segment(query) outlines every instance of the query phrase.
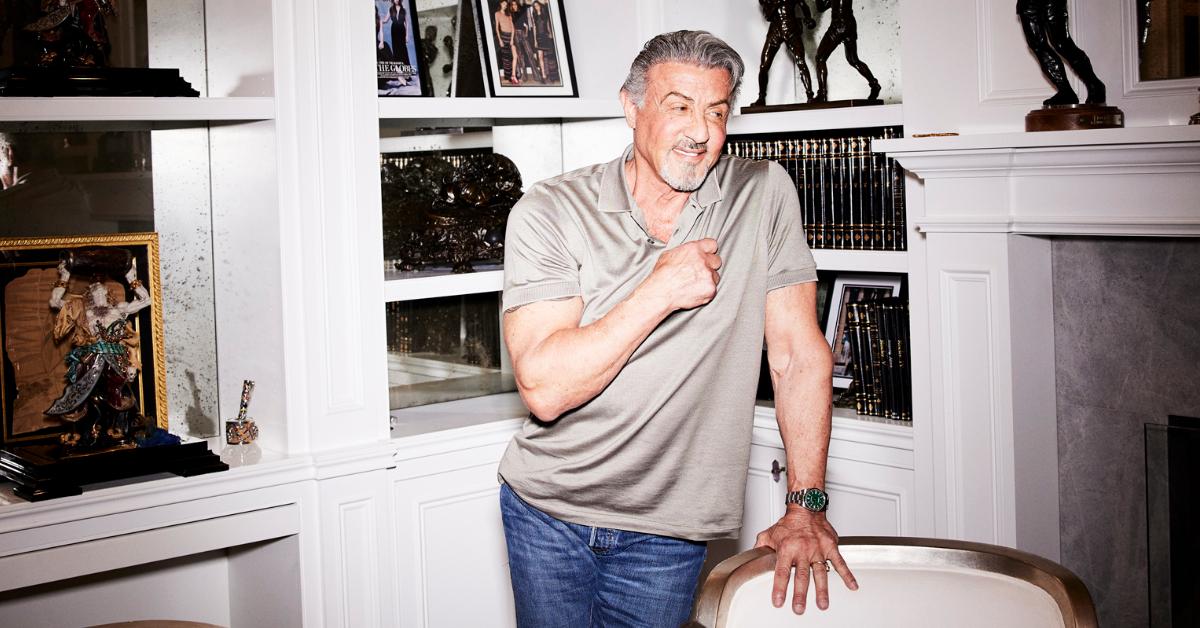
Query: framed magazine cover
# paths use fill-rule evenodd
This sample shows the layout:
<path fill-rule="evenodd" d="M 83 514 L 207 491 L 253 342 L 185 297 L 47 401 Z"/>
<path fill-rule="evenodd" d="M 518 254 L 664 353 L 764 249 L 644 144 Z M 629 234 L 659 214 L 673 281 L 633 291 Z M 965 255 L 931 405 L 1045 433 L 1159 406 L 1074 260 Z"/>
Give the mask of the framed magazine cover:
<path fill-rule="evenodd" d="M 850 347 L 850 340 L 846 332 L 848 304 L 889 297 L 900 296 L 902 280 L 899 275 L 876 275 L 840 274 L 835 277 L 831 290 L 829 317 L 826 323 L 825 334 L 833 352 L 833 387 L 838 388 L 848 388 L 853 381 L 852 358 Z"/>
<path fill-rule="evenodd" d="M 68 377 L 72 363 L 79 362 L 81 337 L 78 330 L 93 285 L 104 285 L 110 305 L 124 303 L 137 296 L 122 274 L 132 268 L 148 294 L 149 305 L 124 319 L 127 329 L 121 342 L 105 345 L 104 353 L 125 355 L 138 371 L 128 387 L 138 408 L 151 424 L 166 430 L 168 426 L 162 304 L 158 264 L 158 238 L 155 232 L 48 238 L 0 239 L 0 404 L 3 426 L 0 443 L 7 445 L 57 438 L 68 426 L 62 419 L 47 413 L 72 383 Z M 66 283 L 60 307 L 51 304 L 52 291 L 58 284 L 60 262 L 76 269 Z M 98 262 L 85 267 L 85 259 L 109 263 L 111 272 L 98 272 Z"/>
<path fill-rule="evenodd" d="M 485 73 L 488 79 L 490 95 L 494 97 L 520 96 L 527 97 L 576 97 L 577 93 L 564 9 L 562 0 L 475 0 L 477 22 L 483 42 Z"/>
<path fill-rule="evenodd" d="M 420 50 L 418 15 L 413 0 L 374 0 L 375 12 L 378 96 L 430 96 L 432 91 L 428 70 L 422 60 Z"/>

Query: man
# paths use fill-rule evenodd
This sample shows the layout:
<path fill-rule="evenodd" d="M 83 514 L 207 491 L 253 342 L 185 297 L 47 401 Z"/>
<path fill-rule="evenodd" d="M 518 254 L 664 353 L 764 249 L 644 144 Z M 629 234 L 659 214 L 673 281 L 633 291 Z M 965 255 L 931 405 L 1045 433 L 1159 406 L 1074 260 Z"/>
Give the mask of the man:
<path fill-rule="evenodd" d="M 726 43 L 705 32 L 681 31 L 652 38 L 634 61 L 619 96 L 635 140 L 622 157 L 533 185 L 509 216 L 505 256 L 504 331 L 520 392 L 532 415 L 510 445 L 500 465 L 501 499 L 518 622 L 522 626 L 677 626 L 688 618 L 707 539 L 736 536 L 740 527 L 760 351 L 765 332 L 781 432 L 787 448 L 788 483 L 796 504 L 757 540 L 780 553 L 772 602 L 782 605 L 792 568 L 796 569 L 793 609 L 803 612 L 811 570 L 819 608 L 826 608 L 829 563 L 853 589 L 857 585 L 837 550 L 837 536 L 820 510 L 830 424 L 831 355 L 815 320 L 815 266 L 806 245 L 795 187 L 779 165 L 721 156 L 727 121 L 744 70 L 740 58 Z"/>

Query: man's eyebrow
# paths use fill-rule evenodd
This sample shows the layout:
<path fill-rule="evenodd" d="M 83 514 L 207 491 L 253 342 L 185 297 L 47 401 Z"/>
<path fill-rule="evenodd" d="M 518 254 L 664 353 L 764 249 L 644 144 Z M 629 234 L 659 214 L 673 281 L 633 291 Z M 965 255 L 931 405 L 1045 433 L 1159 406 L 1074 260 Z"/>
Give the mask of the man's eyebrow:
<path fill-rule="evenodd" d="M 684 100 L 690 103 L 694 103 L 696 100 L 686 95 L 675 91 L 671 91 L 664 95 L 660 102 L 664 102 L 674 96 Z M 723 105 L 725 106 L 729 106 L 730 102 L 728 98 L 726 98 L 707 104 L 706 108 L 718 107 Z"/>
<path fill-rule="evenodd" d="M 681 93 L 675 91 L 671 91 L 664 95 L 660 102 L 664 102 L 673 96 L 680 98 L 689 102 L 694 102 L 694 99 Z"/>

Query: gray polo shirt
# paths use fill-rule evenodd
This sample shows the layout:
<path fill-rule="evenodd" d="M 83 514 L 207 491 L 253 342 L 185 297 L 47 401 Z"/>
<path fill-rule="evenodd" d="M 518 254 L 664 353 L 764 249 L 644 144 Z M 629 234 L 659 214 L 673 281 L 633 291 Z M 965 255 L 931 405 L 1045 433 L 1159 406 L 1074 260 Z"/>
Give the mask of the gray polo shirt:
<path fill-rule="evenodd" d="M 637 349 L 609 386 L 592 400 L 548 424 L 529 418 L 510 444 L 500 464 L 500 475 L 521 498 L 547 513 L 570 522 L 700 540 L 736 536 L 740 529 L 755 397 L 761 361 L 766 293 L 778 287 L 816 280 L 815 264 L 805 239 L 796 191 L 785 171 L 777 163 L 722 156 L 699 189 L 687 201 L 669 243 L 649 236 L 643 214 L 630 197 L 622 164 L 631 154 L 631 146 L 620 159 L 580 169 L 533 185 L 514 208 L 508 220 L 505 250 L 503 303 L 506 310 L 540 300 L 583 297 L 582 326 L 601 318 L 646 279 L 663 251 L 689 241 L 714 237 L 723 264 L 715 297 L 706 305 L 669 315 Z"/>

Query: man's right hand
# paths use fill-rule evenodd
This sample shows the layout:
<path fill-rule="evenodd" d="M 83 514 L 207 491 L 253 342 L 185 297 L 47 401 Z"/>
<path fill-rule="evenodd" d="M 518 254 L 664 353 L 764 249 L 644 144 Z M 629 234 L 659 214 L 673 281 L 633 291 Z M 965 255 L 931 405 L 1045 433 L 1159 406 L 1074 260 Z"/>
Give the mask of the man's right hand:
<path fill-rule="evenodd" d="M 717 242 L 712 237 L 686 243 L 666 251 L 660 256 L 647 283 L 654 293 L 665 297 L 671 310 L 690 309 L 706 304 L 715 296 L 719 275 L 717 271 L 721 266 L 721 258 L 716 254 Z"/>

